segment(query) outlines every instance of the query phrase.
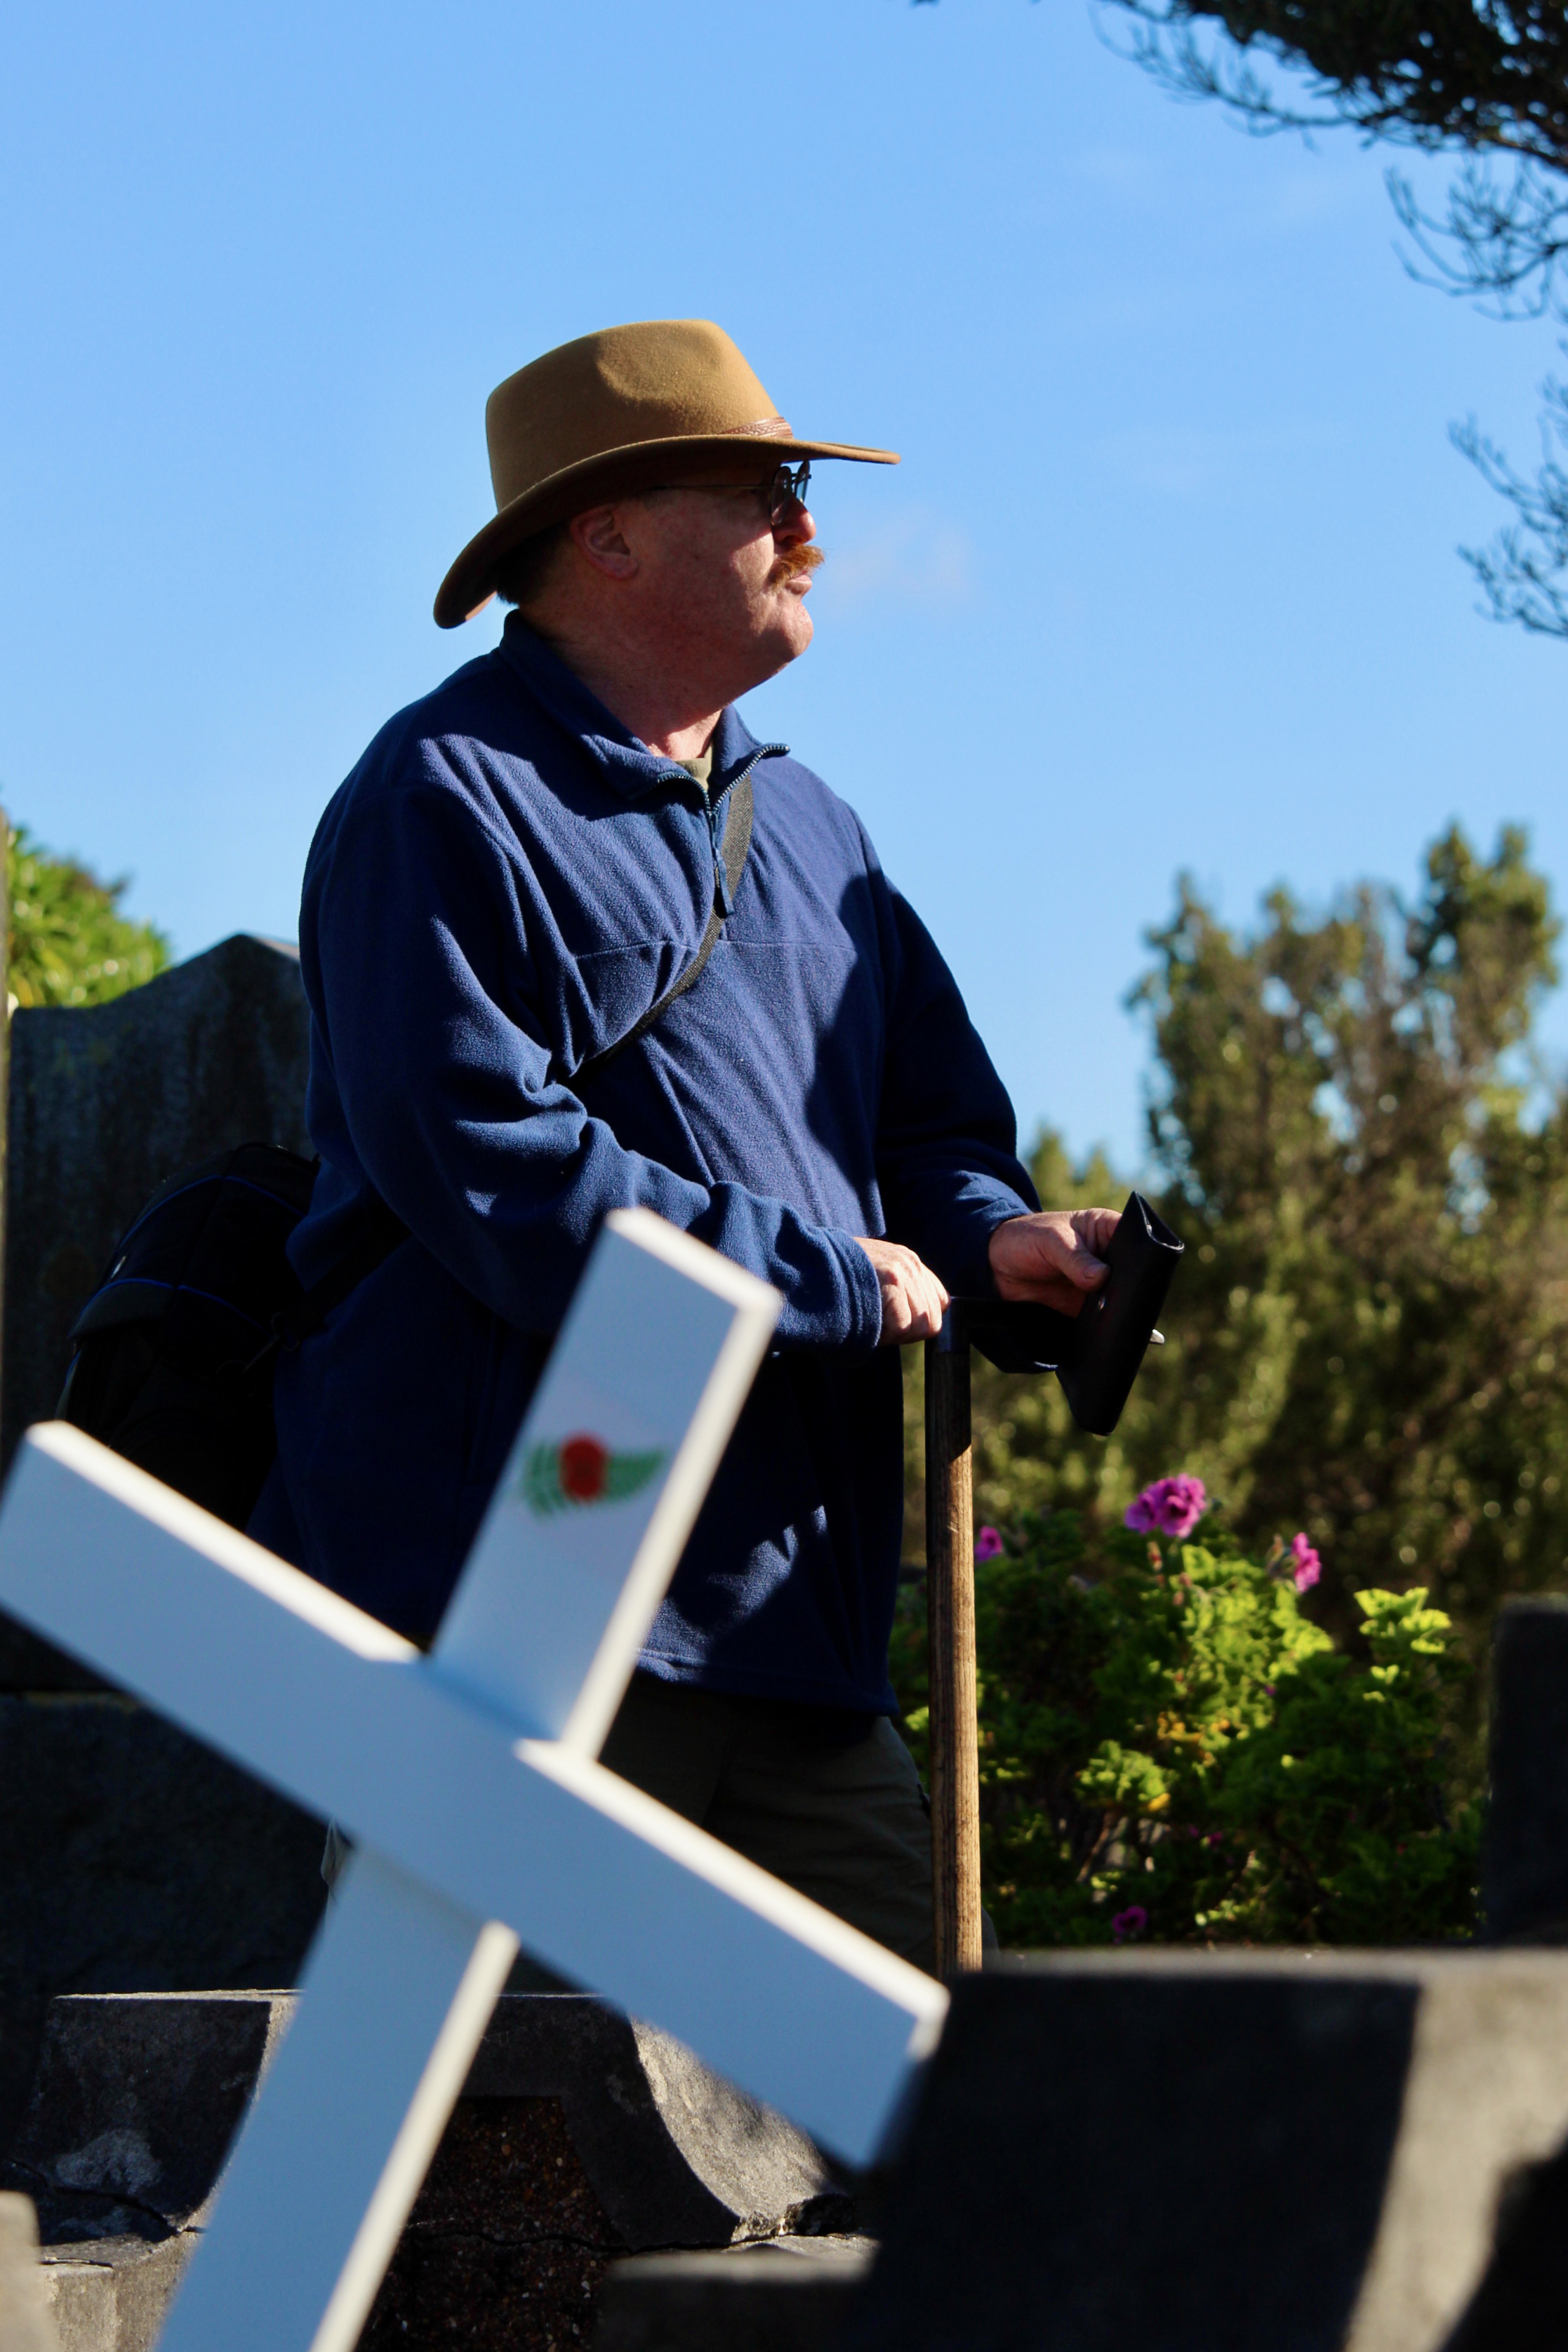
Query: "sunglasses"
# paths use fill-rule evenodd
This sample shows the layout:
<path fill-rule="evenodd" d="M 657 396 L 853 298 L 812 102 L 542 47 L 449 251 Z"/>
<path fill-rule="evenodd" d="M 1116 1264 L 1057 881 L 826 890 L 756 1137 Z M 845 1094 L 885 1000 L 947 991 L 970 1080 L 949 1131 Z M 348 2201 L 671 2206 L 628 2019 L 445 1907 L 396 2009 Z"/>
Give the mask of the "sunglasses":
<path fill-rule="evenodd" d="M 811 475 L 810 461 L 804 461 L 795 467 L 783 463 L 757 487 L 759 496 L 771 520 L 775 525 L 784 519 L 792 504 L 805 505 Z"/>
<path fill-rule="evenodd" d="M 725 491 L 747 488 L 753 492 L 774 529 L 786 519 L 793 505 L 804 506 L 811 475 L 810 461 L 804 461 L 795 466 L 783 463 L 754 485 L 707 484 L 670 484 L 658 486 L 665 488 L 699 488 Z"/>

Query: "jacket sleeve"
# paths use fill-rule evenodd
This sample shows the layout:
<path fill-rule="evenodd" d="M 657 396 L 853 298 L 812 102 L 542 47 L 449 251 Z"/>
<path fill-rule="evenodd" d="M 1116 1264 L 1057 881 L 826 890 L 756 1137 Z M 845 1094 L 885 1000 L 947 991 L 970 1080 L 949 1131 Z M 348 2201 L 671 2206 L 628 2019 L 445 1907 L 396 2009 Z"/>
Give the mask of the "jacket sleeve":
<path fill-rule="evenodd" d="M 972 1023 L 952 974 L 914 910 L 874 866 L 873 886 L 882 897 L 879 917 L 888 981 L 888 1016 L 878 1136 L 878 1173 L 889 1237 L 913 1247 L 955 1295 L 989 1296 L 994 1288 L 986 1251 L 995 1226 L 1040 1206 L 1029 1176 L 1016 1156 L 1016 1119 L 1010 1100 Z"/>
<path fill-rule="evenodd" d="M 417 1238 L 463 1286 L 519 1329 L 548 1333 L 558 1328 L 604 1214 L 616 1207 L 646 1206 L 779 1288 L 785 1301 L 775 1344 L 794 1348 L 875 1348 L 882 1316 L 876 1273 L 852 1236 L 809 1223 L 783 1202 L 728 1183 L 707 1188 L 626 1149 L 552 1072 L 530 942 L 529 871 L 516 845 L 501 842 L 459 796 L 426 782 L 385 789 L 345 821 L 319 872 L 308 881 L 301 941 L 305 974 L 353 1160 Z M 318 1139 L 329 1161 L 334 1157 L 330 1126 Z"/>

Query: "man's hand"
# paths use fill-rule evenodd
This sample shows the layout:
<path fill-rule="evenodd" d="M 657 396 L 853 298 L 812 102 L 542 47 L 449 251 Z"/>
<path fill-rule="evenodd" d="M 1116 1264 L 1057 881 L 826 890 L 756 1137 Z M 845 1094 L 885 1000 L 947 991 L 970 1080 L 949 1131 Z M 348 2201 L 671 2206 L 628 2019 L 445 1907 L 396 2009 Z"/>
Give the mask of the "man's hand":
<path fill-rule="evenodd" d="M 994 1230 L 989 1242 L 989 1262 L 998 1295 L 1005 1300 L 1032 1300 L 1077 1317 L 1087 1297 L 1102 1286 L 1109 1273 L 1103 1258 L 1121 1213 L 1100 1208 L 1069 1212 L 1042 1212 L 1012 1219 Z"/>
<path fill-rule="evenodd" d="M 946 1288 L 912 1249 L 888 1240 L 856 1237 L 877 1271 L 882 1299 L 882 1323 L 879 1345 L 900 1345 L 932 1338 L 939 1332 L 950 1297 Z"/>

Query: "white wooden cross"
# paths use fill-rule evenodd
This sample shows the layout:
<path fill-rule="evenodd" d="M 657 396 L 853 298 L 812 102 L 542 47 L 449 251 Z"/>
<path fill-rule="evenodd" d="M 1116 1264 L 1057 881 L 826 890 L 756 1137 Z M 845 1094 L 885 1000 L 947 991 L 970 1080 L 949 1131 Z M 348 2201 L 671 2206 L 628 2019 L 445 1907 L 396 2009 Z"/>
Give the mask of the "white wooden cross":
<path fill-rule="evenodd" d="M 766 1286 L 644 1211 L 607 1220 L 430 1656 L 66 1423 L 40 1424 L 26 1436 L 0 1509 L 0 1606 L 309 1809 L 339 1820 L 358 1844 L 309 1960 L 297 2019 L 231 2157 L 215 2216 L 166 2326 L 161 2352 L 346 2352 L 353 2345 L 519 1946 L 687 2042 L 710 2063 L 854 2162 L 875 2155 L 946 2011 L 941 1987 L 616 1777 L 595 1760 L 773 1329 L 780 1301 Z"/>

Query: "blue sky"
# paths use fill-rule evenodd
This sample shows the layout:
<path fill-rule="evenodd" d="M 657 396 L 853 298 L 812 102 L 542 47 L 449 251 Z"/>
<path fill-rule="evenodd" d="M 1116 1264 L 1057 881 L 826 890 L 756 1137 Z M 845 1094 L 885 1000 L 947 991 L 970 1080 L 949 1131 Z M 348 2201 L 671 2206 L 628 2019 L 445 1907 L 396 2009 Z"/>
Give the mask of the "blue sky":
<path fill-rule="evenodd" d="M 1406 278 L 1375 152 L 1242 137 L 1210 110 L 1176 106 L 1106 49 L 1080 0 L 689 0 L 342 5 L 137 10 L 59 4 L 11 20 L 0 125 L 5 364 L 0 374 L 0 793 L 47 843 L 135 877 L 132 900 L 190 953 L 238 928 L 292 937 L 302 863 L 319 811 L 382 719 L 495 637 L 490 616 L 447 636 L 428 617 L 447 562 L 491 509 L 481 421 L 488 389 L 543 347 L 634 316 L 710 315 L 728 326 L 796 429 L 900 448 L 899 470 L 822 469 L 812 500 L 829 560 L 814 591 L 816 645 L 746 707 L 853 802 L 954 965 L 1020 1111 L 1136 1163 L 1147 1045 L 1121 1003 L 1183 866 L 1238 921 L 1279 877 L 1310 901 L 1366 873 L 1414 887 L 1421 846 L 1454 816 L 1483 842 L 1520 819 L 1560 889 L 1568 866 L 1561 726 L 1568 650 L 1487 625 L 1454 550 L 1500 519 L 1446 434 L 1470 409 L 1528 460 L 1550 331 L 1497 325 Z"/>

